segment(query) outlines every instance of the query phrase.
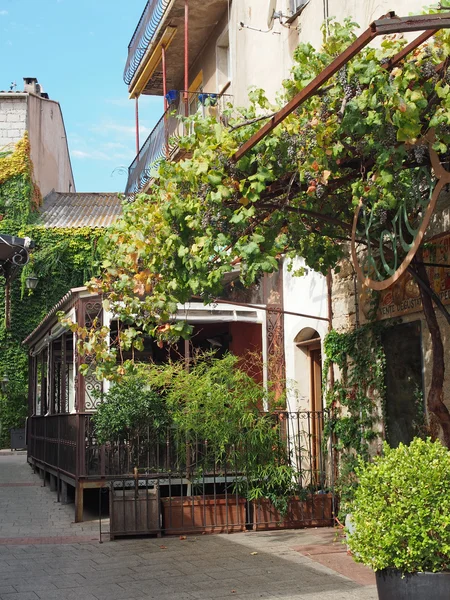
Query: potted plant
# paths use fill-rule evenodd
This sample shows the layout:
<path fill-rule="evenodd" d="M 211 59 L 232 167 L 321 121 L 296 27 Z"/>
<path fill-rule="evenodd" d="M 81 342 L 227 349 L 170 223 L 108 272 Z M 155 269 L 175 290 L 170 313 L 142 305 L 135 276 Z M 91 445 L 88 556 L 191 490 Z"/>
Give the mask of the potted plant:
<path fill-rule="evenodd" d="M 347 532 L 348 545 L 356 561 L 371 567 L 376 573 L 377 587 L 380 600 L 420 600 L 425 599 L 442 600 L 450 598 L 450 452 L 440 442 L 415 438 L 409 446 L 401 444 L 393 450 L 385 443 L 383 456 L 375 457 L 372 463 L 360 464 L 356 471 L 359 482 L 352 505 L 352 522 L 354 527 L 351 533 Z"/>

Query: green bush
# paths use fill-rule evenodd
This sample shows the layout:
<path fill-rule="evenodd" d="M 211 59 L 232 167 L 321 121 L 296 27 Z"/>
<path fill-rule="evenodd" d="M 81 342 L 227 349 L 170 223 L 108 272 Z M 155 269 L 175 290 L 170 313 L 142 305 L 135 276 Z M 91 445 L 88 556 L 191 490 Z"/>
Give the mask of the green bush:
<path fill-rule="evenodd" d="M 93 416 L 93 422 L 98 440 L 101 444 L 112 441 L 135 438 L 143 434 L 149 426 L 155 431 L 160 431 L 164 433 L 170 419 L 165 400 L 160 394 L 149 387 L 146 377 L 139 373 L 124 376 L 120 382 L 113 384 L 109 391 L 102 396 L 102 402 Z"/>
<path fill-rule="evenodd" d="M 348 544 L 356 561 L 364 563 L 376 571 L 388 568 L 394 568 L 406 573 L 429 571 L 433 572 L 450 570 L 450 453 L 440 442 L 416 438 L 409 446 L 401 444 L 394 450 L 384 445 L 384 456 L 376 457 L 371 465 L 360 463 L 357 472 L 359 483 L 352 506 L 352 519 L 355 529 L 348 537 Z"/>
<path fill-rule="evenodd" d="M 298 474 L 290 464 L 286 443 L 280 424 L 269 414 L 261 412 L 265 399 L 270 409 L 275 402 L 262 383 L 257 383 L 246 372 L 239 368 L 240 358 L 229 353 L 219 359 L 207 353 L 193 357 L 188 371 L 183 362 L 176 362 L 150 368 L 148 373 L 152 386 L 162 390 L 172 414 L 174 424 L 180 443 L 188 442 L 192 445 L 200 441 L 207 442 L 208 450 L 201 463 L 195 467 L 197 476 L 201 476 L 202 469 L 209 470 L 220 469 L 242 474 L 237 481 L 237 492 L 251 500 L 268 498 L 282 514 L 286 513 L 289 499 L 297 491 Z"/>

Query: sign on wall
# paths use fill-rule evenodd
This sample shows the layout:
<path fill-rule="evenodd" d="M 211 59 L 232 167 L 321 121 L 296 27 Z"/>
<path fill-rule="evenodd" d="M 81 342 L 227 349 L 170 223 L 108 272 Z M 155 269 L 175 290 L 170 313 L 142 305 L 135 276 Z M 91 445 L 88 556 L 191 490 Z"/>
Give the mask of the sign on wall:
<path fill-rule="evenodd" d="M 403 315 L 422 311 L 422 304 L 419 287 L 407 271 L 396 283 L 389 288 L 380 292 L 380 298 L 377 316 L 378 319 L 383 319 L 399 317 Z M 423 252 L 423 262 L 428 263 L 435 263 L 445 265 L 441 267 L 437 266 L 426 266 L 432 289 L 439 295 L 443 304 L 450 304 L 450 259 L 450 234 L 425 245 Z"/>

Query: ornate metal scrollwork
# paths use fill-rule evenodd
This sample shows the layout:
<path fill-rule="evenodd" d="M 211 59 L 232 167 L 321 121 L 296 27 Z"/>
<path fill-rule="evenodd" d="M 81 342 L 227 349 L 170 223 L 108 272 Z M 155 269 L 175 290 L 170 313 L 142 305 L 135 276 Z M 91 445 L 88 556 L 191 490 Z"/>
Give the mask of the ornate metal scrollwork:
<path fill-rule="evenodd" d="M 8 265 L 13 268 L 16 267 L 25 266 L 29 260 L 29 255 L 28 248 L 30 247 L 31 241 L 29 238 L 25 238 L 25 245 L 13 243 L 16 238 L 10 236 L 0 235 L 0 243 L 5 245 L 11 248 L 11 255 L 4 261 L 0 261 L 0 273 L 7 274 Z"/>
<path fill-rule="evenodd" d="M 388 288 L 399 279 L 409 266 L 423 239 L 443 186 L 450 183 L 450 173 L 441 165 L 437 152 L 433 149 L 434 131 L 430 130 L 428 134 L 417 142 L 416 146 L 427 145 L 432 167 L 426 166 L 414 167 L 411 172 L 412 184 L 405 192 L 393 214 L 387 216 L 385 211 L 376 210 L 365 204 L 362 197 L 355 213 L 352 231 L 352 242 L 351 246 L 353 262 L 358 276 L 365 286 L 378 291 Z"/>
<path fill-rule="evenodd" d="M 85 396 L 85 410 L 94 412 L 100 403 L 97 393 L 101 392 L 103 388 L 103 384 L 95 376 L 90 357 L 85 357 L 85 361 L 89 366 L 88 373 L 84 376 Z M 102 303 L 97 300 L 90 300 L 85 303 L 85 324 L 87 328 L 97 327 L 101 327 L 102 323 Z"/>

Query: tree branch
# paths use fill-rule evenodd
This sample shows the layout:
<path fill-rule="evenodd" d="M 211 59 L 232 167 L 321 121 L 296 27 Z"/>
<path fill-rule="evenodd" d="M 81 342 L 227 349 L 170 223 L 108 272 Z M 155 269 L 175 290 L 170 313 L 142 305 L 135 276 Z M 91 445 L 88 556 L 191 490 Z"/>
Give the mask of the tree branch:
<path fill-rule="evenodd" d="M 443 390 L 445 370 L 444 349 L 440 330 L 433 304 L 431 294 L 427 293 L 422 285 L 420 287 L 421 296 L 424 314 L 431 337 L 433 358 L 431 383 L 427 399 L 427 408 L 436 418 L 442 430 L 445 445 L 450 449 L 450 414 L 443 401 Z M 429 288 L 431 287 L 425 266 L 419 262 L 414 261 L 414 270 L 422 282 Z M 421 250 L 418 253 L 420 258 Z"/>

